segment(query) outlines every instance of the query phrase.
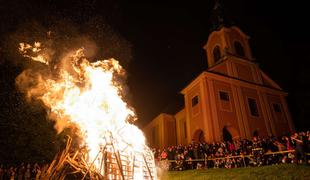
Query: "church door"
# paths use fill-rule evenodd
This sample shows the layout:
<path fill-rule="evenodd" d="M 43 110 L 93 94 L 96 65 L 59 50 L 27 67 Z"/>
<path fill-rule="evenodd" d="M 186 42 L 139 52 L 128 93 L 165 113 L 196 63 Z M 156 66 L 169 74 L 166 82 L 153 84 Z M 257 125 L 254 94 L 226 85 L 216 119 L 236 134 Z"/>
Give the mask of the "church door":
<path fill-rule="evenodd" d="M 193 141 L 196 142 L 205 142 L 204 136 L 204 132 L 200 129 L 199 129 L 197 130 L 196 130 L 193 136 Z"/>

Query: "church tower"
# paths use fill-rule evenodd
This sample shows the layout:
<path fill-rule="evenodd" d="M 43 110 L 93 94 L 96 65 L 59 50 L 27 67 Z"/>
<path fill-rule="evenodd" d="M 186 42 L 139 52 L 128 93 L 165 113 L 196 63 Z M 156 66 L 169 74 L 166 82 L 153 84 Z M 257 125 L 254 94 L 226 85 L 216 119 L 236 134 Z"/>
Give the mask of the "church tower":
<path fill-rule="evenodd" d="M 235 26 L 227 27 L 223 26 L 218 30 L 211 32 L 207 43 L 204 47 L 207 56 L 209 71 L 233 77 L 247 81 L 257 83 L 261 85 L 262 81 L 257 72 L 258 70 L 258 66 L 255 61 L 252 55 L 249 43 L 249 38 L 246 34 L 241 31 L 241 29 Z"/>
<path fill-rule="evenodd" d="M 236 26 L 231 25 L 230 21 L 225 18 L 223 8 L 221 3 L 217 0 L 214 6 L 211 19 L 212 23 L 211 28 L 211 32 L 209 36 L 208 41 L 203 48 L 205 49 L 208 62 L 209 71 L 233 77 L 247 81 L 256 83 L 261 84 L 262 80 L 257 72 L 259 70 L 257 65 L 252 55 L 251 50 L 249 43 L 249 38 L 241 29 Z"/>

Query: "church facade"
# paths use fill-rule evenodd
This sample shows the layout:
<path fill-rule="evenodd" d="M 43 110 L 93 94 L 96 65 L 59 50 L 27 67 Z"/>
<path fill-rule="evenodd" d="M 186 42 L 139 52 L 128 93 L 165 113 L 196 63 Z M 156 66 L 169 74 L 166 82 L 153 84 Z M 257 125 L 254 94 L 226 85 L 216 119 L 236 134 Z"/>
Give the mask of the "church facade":
<path fill-rule="evenodd" d="M 248 36 L 235 26 L 227 27 L 223 26 L 212 32 L 211 33 L 205 46 L 203 47 L 206 53 L 208 62 L 208 69 L 203 72 L 185 87 L 181 92 L 184 96 L 184 108 L 175 114 L 160 114 L 147 125 L 143 129 L 150 146 L 160 148 L 180 144 L 187 144 L 192 141 L 201 142 L 210 142 L 241 138 L 251 138 L 255 135 L 273 135 L 278 136 L 293 131 L 294 127 L 286 100 L 287 93 L 282 90 L 270 77 L 261 70 L 252 56 Z"/>

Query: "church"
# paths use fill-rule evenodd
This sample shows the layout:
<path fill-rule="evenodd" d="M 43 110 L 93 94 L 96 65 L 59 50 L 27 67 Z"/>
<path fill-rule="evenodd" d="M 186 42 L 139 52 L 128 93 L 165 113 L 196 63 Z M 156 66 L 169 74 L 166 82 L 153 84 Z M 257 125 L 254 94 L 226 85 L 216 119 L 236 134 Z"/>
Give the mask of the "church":
<path fill-rule="evenodd" d="M 251 49 L 249 43 L 249 38 L 239 27 L 232 25 L 228 26 L 224 24 L 221 17 L 217 13 L 217 23 L 210 34 L 208 38 L 207 42 L 203 48 L 207 57 L 208 69 L 204 71 L 182 89 L 181 93 L 184 97 L 184 108 L 179 110 L 176 114 L 171 114 L 161 113 L 143 128 L 145 134 L 148 142 L 151 147 L 162 148 L 181 144 L 185 145 L 193 141 L 198 142 L 212 142 L 242 138 L 246 138 L 250 139 L 255 135 L 265 136 L 270 135 L 279 136 L 294 130 L 294 126 L 286 100 L 287 93 L 265 73 L 260 68 L 251 53 Z M 216 5 L 213 11 L 218 12 Z"/>

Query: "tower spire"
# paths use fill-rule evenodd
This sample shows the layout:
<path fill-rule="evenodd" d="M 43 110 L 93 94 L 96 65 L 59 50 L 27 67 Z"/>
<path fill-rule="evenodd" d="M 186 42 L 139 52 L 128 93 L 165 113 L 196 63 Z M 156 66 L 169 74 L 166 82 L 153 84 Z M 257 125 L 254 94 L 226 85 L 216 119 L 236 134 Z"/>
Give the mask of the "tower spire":
<path fill-rule="evenodd" d="M 214 6 L 213 6 L 211 14 L 211 26 L 210 30 L 213 31 L 219 29 L 224 26 L 226 26 L 230 24 L 225 16 L 224 12 L 223 1 L 221 0 L 215 0 Z"/>

